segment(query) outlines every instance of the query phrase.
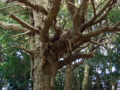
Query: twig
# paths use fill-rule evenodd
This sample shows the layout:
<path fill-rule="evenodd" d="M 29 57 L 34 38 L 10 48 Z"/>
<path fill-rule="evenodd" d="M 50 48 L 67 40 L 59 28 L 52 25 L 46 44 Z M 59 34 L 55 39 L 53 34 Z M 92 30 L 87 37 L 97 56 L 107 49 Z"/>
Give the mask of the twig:
<path fill-rule="evenodd" d="M 104 44 L 91 40 L 89 41 L 94 44 L 102 45 Z"/>
<path fill-rule="evenodd" d="M 21 46 L 11 46 L 17 48 L 18 48 L 23 50 L 31 55 L 35 54 L 33 52 L 33 51 L 28 50 Z"/>
<path fill-rule="evenodd" d="M 27 32 L 23 33 L 11 36 L 9 37 L 11 38 L 20 36 L 25 35 L 31 32 L 32 31 L 25 31 Z"/>
<path fill-rule="evenodd" d="M 16 4 L 12 5 L 11 5 L 0 9 L 0 11 L 3 10 L 10 8 L 12 8 L 14 6 L 19 6 Z"/>

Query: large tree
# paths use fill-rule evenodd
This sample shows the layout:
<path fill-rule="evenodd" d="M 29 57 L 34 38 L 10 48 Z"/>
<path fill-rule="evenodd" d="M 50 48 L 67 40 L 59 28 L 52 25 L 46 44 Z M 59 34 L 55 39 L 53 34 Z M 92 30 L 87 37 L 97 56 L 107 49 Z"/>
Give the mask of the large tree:
<path fill-rule="evenodd" d="M 63 66 L 76 60 L 76 59 L 83 58 L 89 58 L 94 56 L 93 52 L 83 53 L 82 52 L 83 48 L 88 47 L 90 42 L 91 43 L 99 45 L 103 45 L 100 43 L 107 38 L 100 37 L 96 39 L 92 40 L 93 38 L 94 37 L 102 33 L 107 32 L 113 32 L 120 31 L 120 28 L 118 28 L 119 23 L 113 26 L 109 25 L 110 24 L 104 21 L 104 20 L 109 12 L 114 6 L 118 4 L 116 0 L 66 0 L 66 2 L 62 2 L 65 0 L 7 0 L 6 2 L 9 6 L 6 7 L 1 9 L 2 10 L 13 7 L 13 6 L 18 5 L 24 10 L 27 10 L 29 15 L 29 22 L 25 22 L 23 18 L 16 16 L 18 15 L 16 14 L 23 10 L 20 10 L 14 11 L 9 14 L 9 17 L 15 20 L 18 24 L 3 22 L 5 21 L 0 21 L 0 26 L 5 29 L 10 30 L 24 32 L 17 35 L 11 36 L 14 38 L 18 36 L 24 35 L 28 35 L 28 40 L 29 50 L 21 46 L 15 46 L 18 48 L 22 49 L 31 55 L 31 77 L 33 81 L 33 89 L 36 90 L 53 90 L 54 86 L 55 77 L 59 68 L 63 67 Z M 63 8 L 60 8 L 66 3 L 67 8 L 63 9 L 69 10 L 70 18 L 67 22 L 71 23 L 72 24 L 68 27 L 64 26 L 66 25 L 60 24 L 67 18 L 62 15 L 61 14 L 61 19 L 58 14 Z M 103 26 L 99 27 L 99 29 L 95 30 L 94 26 L 98 24 L 98 23 L 102 23 Z M 10 5 L 11 2 L 15 3 L 13 4 L 15 5 Z M 93 30 L 89 29 L 93 27 Z"/>

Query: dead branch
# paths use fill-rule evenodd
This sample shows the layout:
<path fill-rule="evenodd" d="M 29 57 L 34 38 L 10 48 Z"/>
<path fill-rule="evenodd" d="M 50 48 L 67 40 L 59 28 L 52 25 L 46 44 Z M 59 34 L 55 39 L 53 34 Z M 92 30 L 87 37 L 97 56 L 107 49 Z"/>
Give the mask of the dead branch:
<path fill-rule="evenodd" d="M 26 28 L 31 31 L 36 33 L 39 34 L 39 29 L 32 26 L 19 18 L 15 15 L 14 14 L 10 14 L 10 17 L 19 23 L 25 28 Z"/>

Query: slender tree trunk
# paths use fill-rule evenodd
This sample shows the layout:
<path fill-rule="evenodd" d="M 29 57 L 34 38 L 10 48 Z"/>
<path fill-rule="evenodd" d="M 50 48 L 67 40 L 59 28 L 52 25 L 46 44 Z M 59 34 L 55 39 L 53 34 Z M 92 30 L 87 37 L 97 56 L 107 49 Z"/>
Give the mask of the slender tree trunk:
<path fill-rule="evenodd" d="M 65 90 L 72 90 L 72 84 L 73 76 L 73 72 L 71 67 L 68 63 L 68 65 L 66 65 L 66 72 L 65 85 Z"/>
<path fill-rule="evenodd" d="M 89 77 L 89 73 L 90 65 L 88 64 L 85 65 L 84 76 L 82 86 L 82 90 L 88 90 L 88 87 L 87 89 L 88 85 Z"/>

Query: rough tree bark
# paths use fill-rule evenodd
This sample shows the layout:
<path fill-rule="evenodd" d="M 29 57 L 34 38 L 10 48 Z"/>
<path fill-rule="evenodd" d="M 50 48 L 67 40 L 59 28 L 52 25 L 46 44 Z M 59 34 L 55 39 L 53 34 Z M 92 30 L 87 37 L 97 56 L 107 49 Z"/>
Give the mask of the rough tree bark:
<path fill-rule="evenodd" d="M 58 24 L 59 20 L 57 20 L 57 15 L 60 10 L 60 5 L 62 4 L 61 0 L 7 0 L 7 3 L 11 2 L 18 3 L 23 3 L 19 5 L 22 7 L 22 5 L 27 6 L 27 10 L 29 10 L 30 19 L 30 23 L 26 23 L 26 22 L 15 15 L 16 13 L 14 12 L 9 15 L 10 17 L 19 23 L 20 24 L 7 23 L 3 21 L 0 21 L 0 26 L 5 29 L 10 30 L 19 31 L 24 32 L 17 35 L 12 36 L 13 38 L 19 36 L 23 35 L 27 35 L 29 38 L 29 40 L 28 44 L 33 47 L 30 47 L 29 50 L 28 50 L 21 46 L 15 46 L 25 51 L 31 55 L 31 74 L 33 82 L 33 90 L 53 90 L 54 84 L 55 76 L 57 73 L 58 69 L 71 62 L 77 60 L 75 59 L 84 58 L 89 58 L 94 56 L 93 52 L 87 53 L 82 53 L 82 49 L 86 47 L 88 47 L 84 45 L 89 42 L 93 43 L 94 44 L 99 44 L 99 42 L 91 42 L 92 38 L 93 37 L 107 31 L 113 32 L 118 31 L 120 31 L 120 28 L 117 27 L 120 23 L 119 23 L 112 27 L 103 27 L 98 30 L 92 31 L 88 33 L 88 27 L 90 27 L 96 24 L 104 19 L 110 10 L 111 8 L 117 0 L 108 0 L 104 6 L 98 10 L 97 11 L 98 7 L 94 7 L 94 2 L 91 0 L 92 2 L 94 16 L 86 20 L 85 16 L 86 16 L 88 9 L 88 8 L 90 1 L 88 0 L 83 0 L 79 6 L 77 8 L 75 5 L 75 0 L 66 0 L 67 2 L 66 3 L 69 11 L 72 17 L 72 31 L 70 27 L 70 29 L 63 33 L 59 33 L 62 31 L 60 31 L 62 27 Z M 49 32 L 52 28 L 54 32 L 54 35 L 50 37 Z M 6 9 L 12 6 L 8 6 L 8 7 L 1 9 L 0 10 Z M 63 58 L 62 62 L 59 58 Z M 100 38 L 100 40 L 102 39 L 104 38 Z M 101 13 L 106 12 L 103 14 Z M 86 33 L 83 32 L 87 31 L 86 32 Z"/>

